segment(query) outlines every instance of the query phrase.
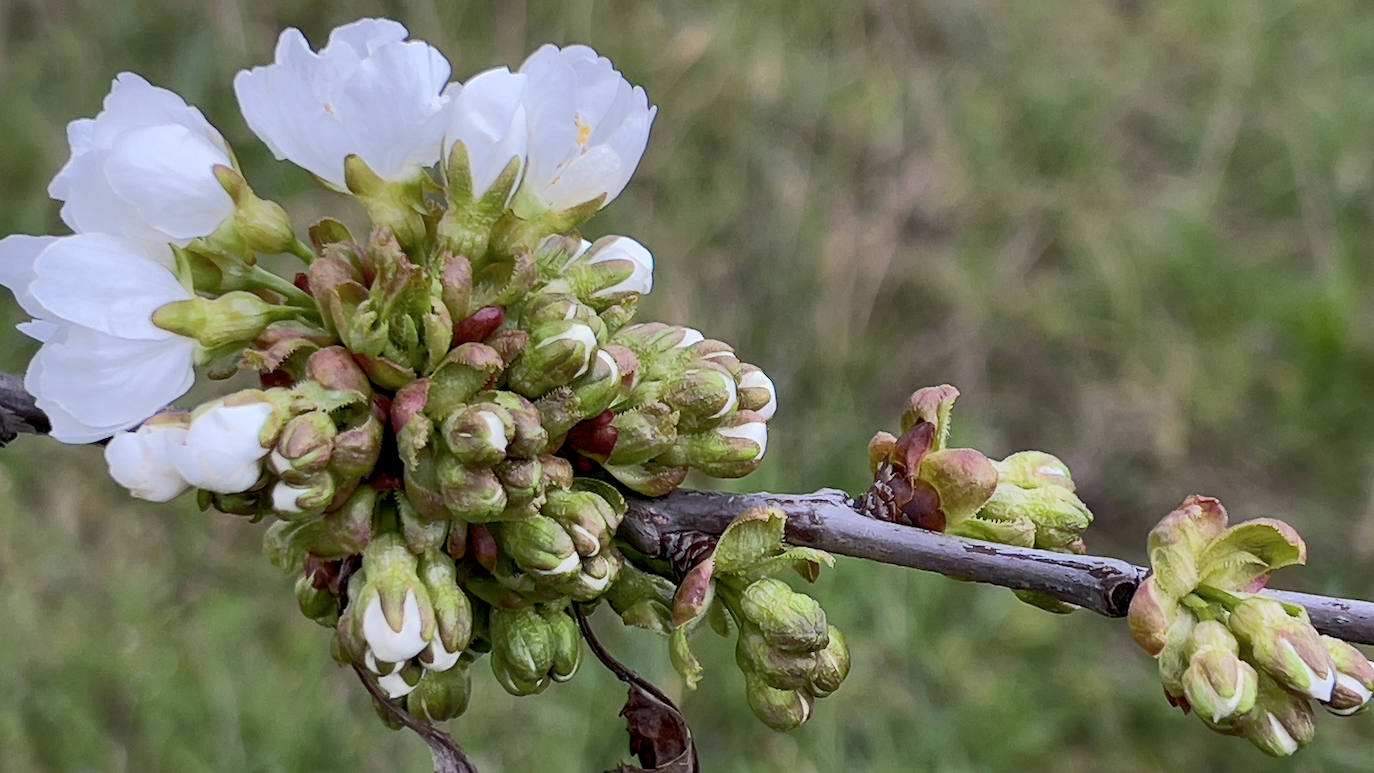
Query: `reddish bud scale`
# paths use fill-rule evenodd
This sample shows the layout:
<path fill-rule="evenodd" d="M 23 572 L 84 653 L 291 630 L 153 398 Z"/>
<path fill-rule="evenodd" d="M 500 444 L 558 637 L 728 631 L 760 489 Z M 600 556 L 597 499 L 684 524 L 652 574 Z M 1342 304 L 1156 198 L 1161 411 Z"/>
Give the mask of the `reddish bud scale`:
<path fill-rule="evenodd" d="M 293 280 L 293 285 L 307 294 L 311 294 L 309 276 L 304 272 L 296 274 Z"/>
<path fill-rule="evenodd" d="M 605 459 L 611 455 L 619 438 L 619 431 L 610 424 L 614 418 L 614 413 L 608 410 L 594 418 L 581 422 L 570 430 L 567 436 L 567 442 L 580 452 L 588 456 Z"/>
<path fill-rule="evenodd" d="M 481 524 L 468 524 L 467 544 L 477 563 L 489 572 L 495 572 L 499 550 L 494 538 L 485 525 Z"/>
<path fill-rule="evenodd" d="M 260 374 L 259 379 L 263 389 L 278 388 L 286 388 L 294 385 L 295 381 L 291 374 L 282 369 L 278 369 L 269 372 Z"/>
<path fill-rule="evenodd" d="M 469 342 L 482 342 L 502 324 L 505 318 L 505 308 L 500 306 L 486 306 L 454 325 L 454 345 Z"/>

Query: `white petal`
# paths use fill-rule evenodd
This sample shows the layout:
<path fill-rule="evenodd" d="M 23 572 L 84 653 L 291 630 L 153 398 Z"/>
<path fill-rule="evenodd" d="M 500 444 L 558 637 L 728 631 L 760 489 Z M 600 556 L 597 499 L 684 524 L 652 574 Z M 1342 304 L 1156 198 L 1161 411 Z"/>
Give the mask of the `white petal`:
<path fill-rule="evenodd" d="M 468 154 L 473 195 L 479 199 L 486 192 L 512 159 L 524 159 L 528 144 L 526 111 L 522 101 L 527 76 L 502 67 L 480 73 L 455 92 L 450 110 L 450 121 L 445 140 L 445 151 L 458 142 L 464 143 Z"/>
<path fill-rule="evenodd" d="M 185 242 L 211 234 L 234 213 L 233 201 L 214 176 L 212 169 L 215 165 L 232 166 L 232 161 L 225 152 L 207 140 L 178 125 L 162 125 L 128 132 L 121 136 L 113 148 L 104 168 L 110 187 L 136 209 L 143 221 L 174 240 Z"/>
<path fill-rule="evenodd" d="M 0 239 L 0 284 L 11 290 L 21 308 L 32 317 L 51 316 L 30 292 L 30 285 L 36 278 L 34 267 L 36 260 L 41 252 L 59 239 L 54 236 L 33 236 L 17 234 Z"/>
<path fill-rule="evenodd" d="M 429 643 L 420 659 L 422 665 L 425 669 L 438 672 L 446 671 L 456 665 L 461 656 L 461 652 L 447 652 L 439 636 L 436 634 Z"/>
<path fill-rule="evenodd" d="M 413 691 L 418 685 L 418 680 L 414 686 L 407 683 L 403 677 L 400 670 L 398 670 L 390 674 L 378 678 L 377 682 L 386 692 L 389 698 L 394 699 L 403 697 Z"/>
<path fill-rule="evenodd" d="M 1297 751 L 1299 744 L 1297 742 L 1273 713 L 1268 713 L 1266 717 L 1272 732 L 1285 755 L 1290 755 Z"/>
<path fill-rule="evenodd" d="M 221 403 L 194 417 L 183 446 L 173 455 L 173 462 L 184 478 L 194 486 L 220 493 L 234 493 L 250 489 L 261 476 L 263 458 L 269 450 L 261 444 L 260 435 L 273 410 L 272 406 L 264 401 L 246 405 L 227 406 Z"/>
<path fill-rule="evenodd" d="M 761 388 L 766 389 L 769 395 L 768 403 L 756 411 L 764 420 L 770 420 L 775 415 L 777 406 L 776 389 L 771 379 L 761 370 L 749 370 L 742 375 L 739 384 L 740 389 L 748 389 Z"/>
<path fill-rule="evenodd" d="M 283 481 L 278 481 L 274 486 L 271 493 L 272 505 L 276 512 L 284 514 L 293 514 L 303 512 L 298 503 L 298 498 L 308 490 L 292 486 Z"/>
<path fill-rule="evenodd" d="M 112 478 L 130 491 L 134 497 L 156 502 L 169 501 L 186 490 L 188 485 L 170 461 L 169 449 L 180 444 L 186 433 L 185 428 L 175 427 L 143 426 L 136 432 L 122 432 L 115 435 L 105 447 L 104 455 Z"/>
<path fill-rule="evenodd" d="M 379 596 L 373 598 L 363 612 L 363 630 L 365 639 L 377 658 L 390 662 L 402 662 L 410 659 L 424 649 L 426 643 L 422 637 L 422 618 L 414 592 L 408 590 L 404 598 L 402 607 L 403 615 L 402 625 L 399 631 L 392 628 L 382 610 Z"/>
<path fill-rule="evenodd" d="M 159 260 L 164 254 L 171 256 L 166 248 L 147 248 L 135 243 L 101 234 L 79 234 L 56 240 L 40 254 L 33 265 L 37 277 L 29 287 L 33 297 L 55 317 L 113 336 L 131 339 L 164 340 L 174 335 L 153 325 L 152 313 L 167 303 L 190 298 L 191 294 Z"/>
<path fill-rule="evenodd" d="M 767 427 L 762 421 L 757 422 L 750 422 L 733 427 L 720 428 L 716 429 L 717 433 L 725 437 L 749 440 L 753 442 L 760 448 L 755 456 L 755 460 L 761 459 L 766 451 L 767 441 Z"/>

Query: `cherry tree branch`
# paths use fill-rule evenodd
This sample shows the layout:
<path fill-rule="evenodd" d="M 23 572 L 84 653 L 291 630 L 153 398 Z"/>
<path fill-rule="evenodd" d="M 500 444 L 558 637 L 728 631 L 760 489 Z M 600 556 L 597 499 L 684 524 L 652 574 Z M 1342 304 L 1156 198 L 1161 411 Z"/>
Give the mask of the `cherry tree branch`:
<path fill-rule="evenodd" d="M 36 405 L 35 400 L 24 390 L 22 377 L 14 374 L 0 373 L 0 448 L 14 440 L 19 433 L 45 434 L 51 430 L 47 416 Z"/>
<path fill-rule="evenodd" d="M 1068 554 L 996 544 L 875 520 L 855 510 L 853 501 L 842 491 L 824 489 L 811 494 L 731 494 L 680 490 L 656 499 L 632 498 L 618 535 L 638 550 L 652 557 L 672 558 L 681 535 L 694 532 L 717 535 L 739 514 L 756 507 L 776 507 L 787 515 L 787 542 L 837 554 L 929 571 L 955 578 L 1043 593 L 1108 617 L 1125 617 L 1134 592 L 1149 570 L 1115 558 Z M 1374 602 L 1267 589 L 1266 594 L 1307 608 L 1318 631 L 1353 642 L 1374 645 Z"/>

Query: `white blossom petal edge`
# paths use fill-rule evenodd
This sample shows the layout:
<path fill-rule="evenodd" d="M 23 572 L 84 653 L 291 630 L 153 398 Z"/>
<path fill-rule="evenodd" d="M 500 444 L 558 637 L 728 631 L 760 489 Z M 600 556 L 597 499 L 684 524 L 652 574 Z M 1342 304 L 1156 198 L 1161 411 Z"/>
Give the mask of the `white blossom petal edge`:
<path fill-rule="evenodd" d="M 193 360 L 195 341 L 158 328 L 151 317 L 160 306 L 192 297 L 167 268 L 172 259 L 169 247 L 134 242 L 103 234 L 80 234 L 62 237 L 9 236 L 0 241 L 0 283 L 11 289 L 22 307 L 36 319 L 20 329 L 44 342 L 26 372 L 25 386 L 52 423 L 52 436 L 66 443 L 91 443 L 135 426 L 187 391 L 194 380 Z"/>
<path fill-rule="evenodd" d="M 213 166 L 233 164 L 228 144 L 197 110 L 172 91 L 154 86 L 138 75 L 126 72 L 117 76 L 99 114 L 93 119 L 79 119 L 68 124 L 70 158 L 49 185 L 49 196 L 63 203 L 61 219 L 77 233 L 108 233 L 143 242 L 184 244 L 212 233 L 233 213 L 233 201 L 214 176 Z"/>
<path fill-rule="evenodd" d="M 382 661 L 399 663 L 408 660 L 421 652 L 427 645 L 422 635 L 423 621 L 417 599 L 413 590 L 407 590 L 402 605 L 403 619 L 401 630 L 395 631 L 387 620 L 381 606 L 380 595 L 375 595 L 364 610 L 362 622 L 364 637 L 375 658 Z"/>
<path fill-rule="evenodd" d="M 168 502 L 187 490 L 188 485 L 171 461 L 172 450 L 183 443 L 187 433 L 186 427 L 159 423 L 146 423 L 134 432 L 121 432 L 113 436 L 105 448 L 104 455 L 112 478 L 137 498 L 155 502 Z"/>
<path fill-rule="evenodd" d="M 444 143 L 445 158 L 455 144 L 462 142 L 467 150 L 472 194 L 475 199 L 481 198 L 513 159 L 518 159 L 523 167 L 528 141 L 526 110 L 523 100 L 527 77 L 503 67 L 481 72 L 463 85 L 454 84 L 448 89 L 452 99 L 449 124 Z"/>
<path fill-rule="evenodd" d="M 238 72 L 233 84 L 246 123 L 280 160 L 288 160 L 308 170 L 334 188 L 345 190 L 344 158 L 355 153 L 380 177 L 393 181 L 406 180 L 438 161 L 446 125 L 448 97 L 443 93 L 451 72 L 449 61 L 436 49 L 421 41 L 407 41 L 408 30 L 397 22 L 384 19 L 364 19 L 333 29 L 325 47 L 314 53 L 300 30 L 291 27 L 280 34 L 273 64 Z"/>
<path fill-rule="evenodd" d="M 643 87 L 632 86 L 610 62 L 587 46 L 577 45 L 561 48 L 548 44 L 535 51 L 523 64 L 519 71 L 529 76 L 524 98 L 529 126 L 529 149 L 522 193 L 538 207 L 558 212 L 605 196 L 603 206 L 617 197 L 627 184 L 642 158 L 657 108 L 650 105 Z"/>

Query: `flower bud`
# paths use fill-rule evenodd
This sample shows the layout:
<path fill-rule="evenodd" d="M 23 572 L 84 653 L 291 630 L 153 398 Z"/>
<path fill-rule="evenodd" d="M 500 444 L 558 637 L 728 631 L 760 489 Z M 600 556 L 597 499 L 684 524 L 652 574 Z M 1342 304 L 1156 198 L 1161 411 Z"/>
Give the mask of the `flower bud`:
<path fill-rule="evenodd" d="M 493 658 L 499 658 L 510 675 L 516 679 L 528 682 L 541 680 L 547 676 L 553 664 L 554 652 L 554 632 L 550 623 L 533 606 L 509 610 L 493 606 L 489 619 L 489 637 L 492 647 Z"/>
<path fill-rule="evenodd" d="M 597 350 L 590 369 L 570 385 L 577 398 L 581 413 L 585 416 L 598 415 L 610 408 L 625 392 L 625 376 L 632 377 L 637 364 L 634 354 L 625 347 L 612 345 Z"/>
<path fill-rule="evenodd" d="M 723 367 L 712 363 L 701 363 L 696 367 L 687 368 L 668 383 L 663 396 L 664 402 L 681 412 L 685 419 L 698 422 L 708 422 L 722 418 L 738 407 L 738 393 L 734 377 Z"/>
<path fill-rule="evenodd" d="M 369 414 L 360 424 L 342 429 L 334 439 L 332 446 L 329 465 L 330 471 L 343 480 L 359 480 L 372 473 L 379 459 L 384 439 L 384 427 L 375 414 Z"/>
<path fill-rule="evenodd" d="M 531 341 L 512 365 L 508 374 L 508 382 L 512 390 L 532 399 L 536 398 L 556 387 L 563 386 L 587 372 L 598 347 L 597 335 L 587 324 L 575 321 L 556 321 L 541 325 L 531 331 Z"/>
<path fill-rule="evenodd" d="M 486 522 L 499 518 L 507 503 L 505 491 L 495 474 L 489 469 L 476 469 L 467 467 L 450 455 L 442 454 L 437 457 L 436 472 L 440 492 L 444 504 L 451 516 L 472 523 Z"/>
<path fill-rule="evenodd" d="M 447 543 L 448 532 L 452 521 L 447 518 L 439 519 L 428 519 L 421 515 L 407 497 L 397 497 L 395 502 L 397 519 L 400 527 L 400 533 L 409 551 L 414 554 L 423 556 L 430 552 L 442 549 Z"/>
<path fill-rule="evenodd" d="M 406 697 L 406 708 L 413 715 L 431 722 L 441 722 L 453 719 L 463 714 L 469 703 L 471 691 L 470 668 L 463 663 L 454 667 L 439 671 L 426 671 L 415 689 Z"/>
<path fill-rule="evenodd" d="M 950 385 L 921 388 L 913 393 L 909 398 L 901 420 L 901 429 L 903 434 L 920 422 L 931 423 L 935 428 L 933 450 L 937 451 L 943 449 L 948 436 L 953 406 L 959 395 L 958 389 Z"/>
<path fill-rule="evenodd" d="M 1057 486 L 1046 486 L 1030 489 L 1012 485 L 998 485 L 978 515 L 992 520 L 1008 521 L 1020 517 L 1029 518 L 1036 526 L 1035 547 L 1050 550 L 1063 550 L 1080 538 L 1092 521 L 1092 513 L 1070 489 Z M 923 471 L 929 460 L 929 456 L 922 464 Z"/>
<path fill-rule="evenodd" d="M 472 267 L 470 261 L 464 255 L 447 252 L 439 257 L 435 272 L 439 284 L 441 301 L 453 321 L 457 323 L 467 319 L 474 310 L 470 308 L 473 285 L 472 280 Z"/>
<path fill-rule="evenodd" d="M 1240 717 L 1236 724 L 1237 729 L 1258 748 L 1275 757 L 1290 756 L 1313 739 L 1315 731 L 1313 712 L 1308 698 L 1285 689 L 1275 681 L 1261 674 L 1259 688 L 1254 709 Z"/>
<path fill-rule="evenodd" d="M 642 465 L 603 465 L 604 469 L 619 482 L 635 492 L 652 497 L 663 496 L 674 491 L 685 479 L 689 469 L 685 466 L 678 466 L 654 463 L 647 463 Z"/>
<path fill-rule="evenodd" d="M 455 458 L 467 466 L 476 467 L 490 467 L 505 458 L 510 439 L 515 433 L 514 420 L 506 409 L 491 403 L 477 403 L 451 415 L 442 423 L 443 436 Z"/>
<path fill-rule="evenodd" d="M 641 464 L 655 458 L 669 449 L 677 438 L 677 428 L 678 414 L 664 403 L 652 403 L 615 414 L 609 425 L 614 431 L 614 444 L 606 462 L 615 465 L 626 465 Z M 588 448 L 593 459 L 598 456 L 593 449 Z"/>
<path fill-rule="evenodd" d="M 1199 715 L 1218 725 L 1226 723 L 1247 712 L 1254 706 L 1258 677 L 1253 668 L 1238 657 L 1238 644 L 1233 636 L 1220 621 L 1200 621 L 1192 630 L 1189 637 L 1190 662 L 1182 677 L 1185 696 L 1191 706 Z"/>
<path fill-rule="evenodd" d="M 329 463 L 334 439 L 338 432 L 330 415 L 324 411 L 312 411 L 294 417 L 285 424 L 276 445 L 268 457 L 268 467 L 286 482 L 299 485 L 325 469 Z"/>
<path fill-rule="evenodd" d="M 1151 574 L 1141 583 L 1132 599 L 1127 617 L 1128 626 L 1134 641 L 1151 656 L 1158 657 L 1168 641 L 1170 628 L 1174 619 L 1178 601 L 1163 594 L 1158 585 L 1155 575 Z M 1183 616 L 1191 618 L 1191 614 Z"/>
<path fill-rule="evenodd" d="M 690 466 L 714 477 L 741 477 L 755 470 L 762 459 L 767 447 L 767 427 L 762 417 L 752 411 L 739 411 L 727 417 L 717 426 L 707 431 L 680 435 L 672 447 L 655 459 L 662 464 Z"/>
<path fill-rule="evenodd" d="M 552 661 L 549 674 L 554 681 L 563 682 L 568 681 L 576 672 L 580 666 L 583 654 L 581 633 L 575 621 L 564 611 L 558 611 L 546 615 L 551 635 Z"/>
<path fill-rule="evenodd" d="M 338 606 L 336 600 L 326 587 L 317 587 L 311 575 L 307 572 L 298 577 L 295 587 L 296 596 L 300 610 L 306 617 L 325 627 L 333 627 L 338 621 Z"/>
<path fill-rule="evenodd" d="M 232 221 L 234 230 L 249 250 L 266 254 L 279 254 L 291 252 L 296 240 L 295 233 L 288 215 L 279 204 L 258 197 L 240 174 L 229 166 L 218 164 L 211 168 L 217 180 L 234 202 Z"/>
<path fill-rule="evenodd" d="M 1185 713 L 1188 709 L 1183 678 L 1190 663 L 1190 634 L 1197 621 L 1191 613 L 1183 612 L 1173 616 L 1169 621 L 1164 637 L 1164 645 L 1157 655 L 1158 667 L 1162 685 L 1166 695 L 1172 705 L 1184 707 Z"/>
<path fill-rule="evenodd" d="M 1058 486 L 1074 492 L 1075 488 L 1068 466 L 1056 457 L 1044 452 L 1031 450 L 1014 453 L 1002 460 L 993 462 L 999 474 L 999 482 L 1025 488 L 1037 488 L 1043 486 Z"/>
<path fill-rule="evenodd" d="M 1209 497 L 1191 496 L 1153 528 L 1148 536 L 1147 549 L 1151 566 L 1160 590 L 1170 598 L 1177 599 L 1189 594 L 1199 583 L 1197 559 L 1209 543 L 1226 529 L 1227 515 L 1220 502 Z"/>
<path fill-rule="evenodd" d="M 527 399 L 513 392 L 507 391 L 491 391 L 482 393 L 477 396 L 478 401 L 495 404 L 508 412 L 513 422 L 514 433 L 510 437 L 506 452 L 507 457 L 519 459 L 533 459 L 543 452 L 548 444 L 549 436 L 543 425 L 539 410 Z"/>
<path fill-rule="evenodd" d="M 262 459 L 273 444 L 281 421 L 278 410 L 263 391 L 247 390 L 202 406 L 195 411 L 183 443 L 179 446 L 169 449 L 172 462 L 183 478 L 192 486 L 223 494 L 245 491 L 256 484 L 262 472 Z"/>
<path fill-rule="evenodd" d="M 757 412 L 765 421 L 771 420 L 776 412 L 777 404 L 776 389 L 771 379 L 758 366 L 743 364 L 741 368 L 737 384 L 739 399 L 739 409 Z"/>
<path fill-rule="evenodd" d="M 590 304 L 609 306 L 622 301 L 628 296 L 647 295 L 652 289 L 653 258 L 650 252 L 635 240 L 621 236 L 605 236 L 591 244 L 587 250 L 576 257 L 565 272 L 580 298 Z"/>
<path fill-rule="evenodd" d="M 495 466 L 494 471 L 505 491 L 507 500 L 507 508 L 520 508 L 530 506 L 539 507 L 545 492 L 545 487 L 543 467 L 539 459 L 508 459 Z"/>
<path fill-rule="evenodd" d="M 1289 615 L 1279 601 L 1261 597 L 1252 597 L 1242 600 L 1232 610 L 1227 624 L 1240 643 L 1249 647 L 1252 654 L 1251 661 L 1287 689 L 1325 702 L 1331 700 L 1336 682 L 1336 670 L 1331 657 L 1318 634 L 1308 621 Z"/>
<path fill-rule="evenodd" d="M 236 344 L 245 344 L 258 337 L 270 323 L 293 318 L 299 313 L 299 309 L 269 303 L 252 293 L 244 291 L 232 291 L 212 299 L 199 296 L 163 305 L 154 312 L 153 321 L 159 328 L 194 339 L 208 350 Z"/>
<path fill-rule="evenodd" d="M 816 667 L 811 676 L 809 688 L 810 692 L 817 697 L 824 697 L 836 691 L 847 676 L 850 668 L 850 654 L 841 631 L 833 625 L 828 628 L 829 640 L 825 648 L 815 654 Z"/>
<path fill-rule="evenodd" d="M 763 578 L 748 585 L 740 596 L 740 607 L 745 617 L 759 627 L 768 644 L 788 651 L 813 652 L 824 648 L 828 642 L 828 627 L 825 614 L 819 603 L 808 595 L 795 592 L 784 582 L 771 578 Z"/>
<path fill-rule="evenodd" d="M 615 551 L 605 551 L 600 554 L 582 559 L 580 570 L 565 581 L 560 586 L 567 596 L 577 601 L 591 601 L 600 597 L 616 579 L 623 562 Z"/>
<path fill-rule="evenodd" d="M 423 554 L 419 562 L 419 575 L 430 597 L 434 611 L 436 626 L 434 636 L 419 656 L 420 664 L 431 671 L 445 671 L 453 668 L 462 652 L 468 647 L 472 637 L 473 620 L 470 602 L 457 583 L 454 560 L 437 549 Z"/>
<path fill-rule="evenodd" d="M 663 635 L 670 633 L 673 626 L 671 605 L 675 591 L 672 581 L 639 569 L 632 564 L 626 563 L 622 567 L 616 580 L 603 596 L 625 624 L 653 631 Z"/>
<path fill-rule="evenodd" d="M 510 694 L 516 696 L 525 696 L 541 693 L 551 682 L 551 677 L 546 673 L 536 678 L 528 679 L 521 677 L 514 672 L 504 656 L 494 648 L 489 659 L 495 680 Z"/>
<path fill-rule="evenodd" d="M 947 526 L 967 520 L 989 503 L 997 487 L 997 472 L 986 456 L 973 449 L 945 449 L 934 451 L 925 456 L 919 465 L 913 486 L 927 486 L 936 496 L 918 500 L 925 507 L 934 506 L 939 514 L 929 514 L 913 519 L 917 523 L 943 523 Z M 984 520 L 1007 521 L 1015 519 L 995 511 Z"/>
<path fill-rule="evenodd" d="M 541 577 L 565 577 L 579 570 L 581 561 L 572 539 L 558 522 L 546 516 L 539 515 L 532 518 L 495 525 L 492 531 L 503 554 L 508 555 L 523 570 Z"/>
<path fill-rule="evenodd" d="M 1336 670 L 1336 682 L 1331 699 L 1325 704 L 1329 712 L 1346 717 L 1365 708 L 1374 692 L 1374 665 L 1354 646 L 1340 639 L 1323 635 L 1320 639 L 1330 655 Z"/>
<path fill-rule="evenodd" d="M 377 682 L 392 700 L 407 696 L 416 689 L 424 673 L 422 668 L 409 664 L 404 667 L 378 677 Z"/>
<path fill-rule="evenodd" d="M 567 533 L 580 556 L 587 557 L 597 555 L 609 546 L 619 523 L 619 516 L 606 501 L 596 494 L 586 491 L 564 491 L 556 489 L 548 492 L 546 502 L 541 512 L 558 523 Z"/>
<path fill-rule="evenodd" d="M 188 488 L 188 484 L 177 470 L 172 460 L 174 449 L 184 444 L 190 422 L 188 414 L 169 412 L 156 415 L 146 421 L 134 432 L 121 432 L 113 436 L 105 448 L 104 455 L 111 477 L 137 498 L 155 502 L 166 502 L 178 496 Z"/>
<path fill-rule="evenodd" d="M 374 539 L 363 555 L 363 568 L 368 581 L 358 597 L 351 597 L 350 608 L 361 605 L 362 611 L 358 624 L 369 647 L 379 661 L 400 662 L 408 660 L 421 652 L 434 633 L 434 614 L 428 594 L 416 574 L 417 559 L 408 551 L 400 534 L 383 534 Z"/>
<path fill-rule="evenodd" d="M 323 511 L 332 501 L 337 493 L 333 478 L 325 471 L 299 481 L 299 485 L 294 485 L 283 479 L 274 484 L 271 490 L 272 509 L 279 516 L 286 520 L 298 520 Z"/>
<path fill-rule="evenodd" d="M 470 342 L 459 345 L 448 353 L 429 378 L 431 385 L 428 391 L 426 410 L 432 416 L 445 417 L 458 410 L 497 379 L 505 365 L 500 354 L 487 344 Z"/>
<path fill-rule="evenodd" d="M 756 627 L 751 625 L 741 628 L 735 651 L 737 664 L 747 674 L 754 675 L 770 687 L 781 690 L 795 690 L 807 686 L 816 668 L 815 654 L 808 652 L 790 652 L 779 649 L 771 645 Z"/>
<path fill-rule="evenodd" d="M 780 690 L 769 686 L 759 677 L 745 671 L 746 696 L 749 706 L 758 718 L 771 728 L 780 732 L 786 732 L 796 728 L 808 720 L 812 710 L 812 698 L 801 690 Z"/>
<path fill-rule="evenodd" d="M 359 154 L 349 154 L 344 161 L 344 181 L 347 188 L 365 208 L 371 221 L 379 227 L 388 228 L 402 245 L 420 245 L 425 238 L 426 228 L 423 216 L 426 211 L 424 203 L 424 187 L 429 178 L 423 173 L 418 173 L 409 179 L 394 181 L 380 177 Z"/>

